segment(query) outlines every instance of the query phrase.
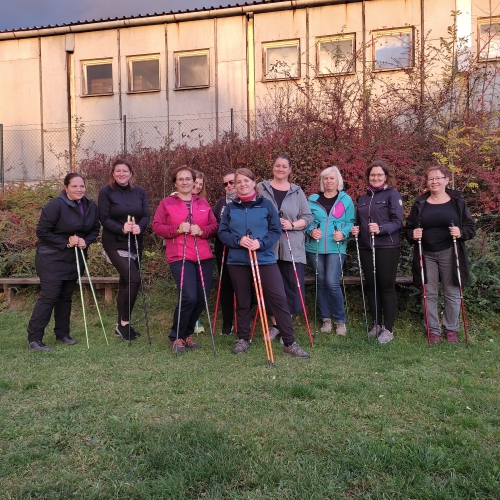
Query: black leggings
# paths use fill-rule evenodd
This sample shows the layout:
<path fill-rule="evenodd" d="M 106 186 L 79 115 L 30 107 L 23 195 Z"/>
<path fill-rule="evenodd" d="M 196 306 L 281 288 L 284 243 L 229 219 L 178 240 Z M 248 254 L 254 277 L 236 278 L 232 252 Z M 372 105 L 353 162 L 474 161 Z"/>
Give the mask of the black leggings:
<path fill-rule="evenodd" d="M 118 317 L 119 321 L 129 322 L 130 318 L 140 286 L 141 281 L 138 266 L 137 259 L 130 258 L 130 313 L 129 310 L 129 294 L 128 271 L 128 258 L 120 256 L 117 250 L 106 249 L 106 252 L 113 265 L 120 275 L 117 301 Z"/>
<path fill-rule="evenodd" d="M 397 312 L 397 296 L 395 287 L 395 283 L 400 253 L 400 248 L 375 248 L 376 277 L 377 311 L 377 322 L 379 326 L 384 325 L 386 329 L 392 332 Z M 375 297 L 372 250 L 364 249 L 360 249 L 360 257 L 366 284 L 367 293 L 370 312 L 374 323 L 375 323 Z"/>

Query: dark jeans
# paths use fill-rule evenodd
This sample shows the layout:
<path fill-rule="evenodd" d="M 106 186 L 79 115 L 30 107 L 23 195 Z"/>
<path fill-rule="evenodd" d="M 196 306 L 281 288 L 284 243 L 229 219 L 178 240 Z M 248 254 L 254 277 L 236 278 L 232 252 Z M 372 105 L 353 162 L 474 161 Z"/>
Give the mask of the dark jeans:
<path fill-rule="evenodd" d="M 271 306 L 284 342 L 287 346 L 294 342 L 294 333 L 286 296 L 280 271 L 277 264 L 259 265 L 261 279 L 265 300 Z M 239 338 L 249 341 L 250 336 L 252 319 L 251 314 L 252 290 L 254 284 L 251 267 L 247 266 L 229 265 L 228 268 L 231 279 L 237 298 L 237 304 L 236 308 L 238 323 L 238 330 L 237 334 Z"/>
<path fill-rule="evenodd" d="M 220 296 L 220 302 L 223 322 L 222 331 L 226 333 L 230 332 L 233 324 L 234 308 L 234 293 L 226 262 L 225 262 L 222 274 Z M 222 261 L 222 253 L 220 254 L 215 255 L 220 278 L 220 272 Z M 226 249 L 225 259 L 227 259 L 228 252 Z"/>
<path fill-rule="evenodd" d="M 184 267 L 181 308 L 178 339 L 185 339 L 193 334 L 195 325 L 205 307 L 205 302 L 203 288 L 198 263 L 186 260 Z M 205 291 L 208 299 L 212 285 L 213 259 L 208 259 L 201 261 Z M 176 283 L 178 291 L 180 292 L 180 286 L 182 270 L 182 261 L 177 261 L 170 264 L 170 269 Z M 169 336 L 170 340 L 174 341 L 177 337 L 177 329 L 179 314 L 179 305 L 178 303 L 174 313 L 172 327 Z"/>
<path fill-rule="evenodd" d="M 105 249 L 113 265 L 119 273 L 119 283 L 117 301 L 118 317 L 118 321 L 122 320 L 126 322 L 130 321 L 131 312 L 133 309 L 140 286 L 140 275 L 138 267 L 137 259 L 130 259 L 130 313 L 129 310 L 129 294 L 128 271 L 128 265 L 129 259 L 119 255 L 117 250 L 111 250 Z"/>
<path fill-rule="evenodd" d="M 53 311 L 55 323 L 54 332 L 57 340 L 70 336 L 70 319 L 73 293 L 76 286 L 76 280 L 59 280 L 55 281 L 43 279 L 40 279 L 41 287 L 41 294 L 34 307 L 27 330 L 28 334 L 28 342 L 38 341 L 42 341 L 45 328 L 49 322 Z"/>
<path fill-rule="evenodd" d="M 397 312 L 397 296 L 395 287 L 395 283 L 400 252 L 400 248 L 375 248 L 376 277 L 377 313 L 378 326 L 384 325 L 386 329 L 392 332 Z M 372 250 L 360 249 L 360 256 L 363 272 L 366 282 L 366 287 L 370 312 L 373 320 L 375 323 L 375 297 Z"/>

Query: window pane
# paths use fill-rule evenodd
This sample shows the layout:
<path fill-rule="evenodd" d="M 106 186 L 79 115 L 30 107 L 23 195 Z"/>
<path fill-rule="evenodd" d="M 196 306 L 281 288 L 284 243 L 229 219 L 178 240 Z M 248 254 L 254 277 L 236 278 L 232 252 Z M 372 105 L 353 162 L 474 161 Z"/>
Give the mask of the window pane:
<path fill-rule="evenodd" d="M 409 33 L 375 35 L 374 39 L 375 49 L 375 69 L 387 69 L 407 67 L 411 67 L 411 37 L 410 33 Z"/>
<path fill-rule="evenodd" d="M 298 77 L 298 54 L 297 45 L 292 46 L 272 47 L 266 47 L 266 79 L 293 78 Z"/>
<path fill-rule="evenodd" d="M 152 60 L 132 61 L 132 76 L 133 74 L 132 91 L 159 90 L 160 86 L 159 81 L 159 60 L 153 58 Z"/>
<path fill-rule="evenodd" d="M 319 51 L 318 72 L 321 74 L 327 74 L 349 72 L 353 71 L 354 67 L 353 62 L 353 39 L 346 39 L 344 40 L 321 41 L 319 45 Z"/>
<path fill-rule="evenodd" d="M 179 86 L 180 88 L 189 87 L 209 86 L 208 55 L 204 55 L 182 56 L 178 56 Z"/>
<path fill-rule="evenodd" d="M 500 23 L 494 23 L 490 24 L 484 24 L 480 26 L 480 59 L 493 59 L 500 58 Z"/>
<path fill-rule="evenodd" d="M 87 84 L 87 94 L 100 94 L 111 93 L 113 92 L 112 79 L 112 64 L 103 64 L 101 65 L 90 65 L 86 66 Z"/>

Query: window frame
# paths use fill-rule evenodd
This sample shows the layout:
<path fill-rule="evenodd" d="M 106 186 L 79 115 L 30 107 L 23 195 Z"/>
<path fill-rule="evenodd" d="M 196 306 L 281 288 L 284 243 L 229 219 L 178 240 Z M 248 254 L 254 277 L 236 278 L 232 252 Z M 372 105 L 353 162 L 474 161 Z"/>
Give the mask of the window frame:
<path fill-rule="evenodd" d="M 415 67 L 415 29 L 413 25 L 400 28 L 382 29 L 372 30 L 372 54 L 373 60 L 372 71 L 377 72 L 398 71 L 411 69 Z M 376 39 L 380 36 L 397 36 L 403 34 L 410 34 L 410 58 L 409 65 L 405 66 L 396 66 L 388 68 L 377 68 L 376 47 Z"/>
<path fill-rule="evenodd" d="M 210 88 L 210 49 L 208 48 L 206 49 L 201 49 L 184 51 L 174 52 L 174 59 L 175 81 L 174 90 L 190 90 L 199 89 Z M 203 85 L 193 86 L 180 86 L 180 77 L 181 79 L 180 70 L 179 59 L 183 57 L 188 57 L 199 56 L 201 55 L 205 55 L 207 60 L 207 65 L 208 83 Z"/>
<path fill-rule="evenodd" d="M 113 67 L 113 58 L 101 58 L 99 59 L 81 60 L 82 76 L 82 90 L 81 97 L 108 96 L 114 95 Z M 111 67 L 111 92 L 97 93 L 88 93 L 88 85 L 87 68 L 91 66 L 106 65 L 109 64 Z"/>
<path fill-rule="evenodd" d="M 159 52 L 154 54 L 147 54 L 141 55 L 127 56 L 127 63 L 128 85 L 128 93 L 132 94 L 141 93 L 157 92 L 161 91 L 161 73 L 160 56 Z M 133 63 L 136 62 L 147 61 L 151 60 L 156 60 L 158 63 L 158 88 L 151 89 L 137 90 L 133 89 L 134 74 L 133 71 Z"/>
<path fill-rule="evenodd" d="M 489 16 L 491 17 L 478 18 L 477 23 L 478 30 L 477 39 L 477 53 L 478 61 L 483 62 L 492 62 L 500 60 L 500 16 Z M 487 43 L 483 43 L 481 29 L 482 26 L 493 26 L 498 24 L 498 29 L 494 35 L 498 37 L 498 49 L 496 57 L 482 57 L 481 55 L 486 47 L 489 54 L 490 46 L 489 48 L 492 39 L 491 34 L 489 39 Z"/>
<path fill-rule="evenodd" d="M 297 39 L 284 40 L 276 41 L 262 42 L 262 82 L 273 82 L 280 81 L 297 80 L 301 78 L 301 64 L 300 43 L 300 39 L 296 38 Z M 282 77 L 272 78 L 267 77 L 267 49 L 271 48 L 288 47 L 292 47 L 295 46 L 297 51 L 297 76 L 286 76 Z"/>
<path fill-rule="evenodd" d="M 320 78 L 336 76 L 349 75 L 355 74 L 356 70 L 356 34 L 354 33 L 349 33 L 317 37 L 316 40 L 316 76 Z M 333 43 L 343 41 L 345 40 L 350 40 L 352 45 L 352 63 L 348 71 L 343 71 L 324 73 L 320 71 L 321 44 L 325 42 Z"/>

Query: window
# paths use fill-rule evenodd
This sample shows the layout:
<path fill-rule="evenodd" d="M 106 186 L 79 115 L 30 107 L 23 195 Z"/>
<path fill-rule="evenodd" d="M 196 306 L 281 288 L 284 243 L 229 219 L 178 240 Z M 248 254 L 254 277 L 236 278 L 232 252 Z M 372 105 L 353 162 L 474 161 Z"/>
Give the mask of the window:
<path fill-rule="evenodd" d="M 175 58 L 176 83 L 175 88 L 178 89 L 185 89 L 209 87 L 209 51 L 207 50 L 176 53 Z"/>
<path fill-rule="evenodd" d="M 355 71 L 355 34 L 346 35 L 348 34 L 331 37 L 326 37 L 317 39 L 317 74 L 320 76 L 326 76 L 334 74 L 351 73 Z"/>
<path fill-rule="evenodd" d="M 400 29 L 386 30 L 373 32 L 373 58 L 375 70 L 389 70 L 403 68 L 413 67 L 414 63 L 413 50 L 413 28 L 402 28 Z"/>
<path fill-rule="evenodd" d="M 479 35 L 478 39 L 479 45 L 478 51 L 480 60 L 500 59 L 500 17 L 494 18 L 479 19 Z"/>
<path fill-rule="evenodd" d="M 128 81 L 129 85 L 128 88 L 129 92 L 143 92 L 160 90 L 160 79 L 159 56 L 157 53 L 156 55 L 140 56 L 136 56 L 127 58 L 128 66 Z"/>
<path fill-rule="evenodd" d="M 102 60 L 84 61 L 82 63 L 82 72 L 83 76 L 82 80 L 83 84 L 82 93 L 84 95 L 106 95 L 113 94 L 112 69 L 112 59 L 100 59 Z"/>
<path fill-rule="evenodd" d="M 292 41 L 273 42 L 263 43 L 263 78 L 265 81 L 298 78 L 300 77 L 300 63 L 299 40 L 290 40 Z"/>

